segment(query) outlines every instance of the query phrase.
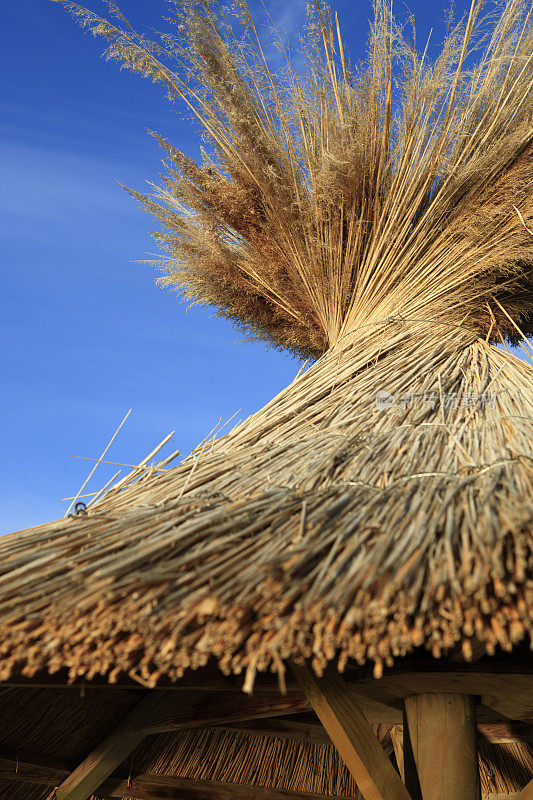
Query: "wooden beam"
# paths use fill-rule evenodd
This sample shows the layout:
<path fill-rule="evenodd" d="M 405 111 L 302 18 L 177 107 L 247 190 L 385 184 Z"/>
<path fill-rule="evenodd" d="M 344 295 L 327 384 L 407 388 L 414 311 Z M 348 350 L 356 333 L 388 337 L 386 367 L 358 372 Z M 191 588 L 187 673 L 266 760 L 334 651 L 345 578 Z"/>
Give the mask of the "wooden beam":
<path fill-rule="evenodd" d="M 510 676 L 509 680 L 510 686 L 506 686 L 498 695 L 496 686 L 492 689 L 486 686 L 481 686 L 480 699 L 482 704 L 492 709 L 499 714 L 511 720 L 524 721 L 529 721 L 533 722 L 533 673 L 529 681 L 523 675 L 513 686 L 513 678 Z"/>
<path fill-rule="evenodd" d="M 219 729 L 241 733 L 252 733 L 263 736 L 303 742 L 312 742 L 320 744 L 331 744 L 330 738 L 322 725 L 318 723 L 301 723 L 281 718 L 253 720 L 230 724 L 226 723 L 215 727 Z"/>
<path fill-rule="evenodd" d="M 533 725 L 529 723 L 517 722 L 506 720 L 496 723 L 478 723 L 478 731 L 481 736 L 491 744 L 522 743 L 533 743 Z"/>
<path fill-rule="evenodd" d="M 379 700 L 366 696 L 358 691 L 359 688 L 357 684 L 350 684 L 346 683 L 347 691 L 354 696 L 355 701 L 369 723 L 376 724 L 384 723 L 391 726 L 402 722 L 402 716 L 401 703 L 397 703 L 396 707 L 389 703 L 390 698 L 386 697 Z"/>
<path fill-rule="evenodd" d="M 258 719 L 245 722 L 220 725 L 216 728 L 238 732 L 247 732 L 269 737 L 280 738 L 306 742 L 313 742 L 331 745 L 331 740 L 322 724 L 317 721 L 296 721 L 282 717 L 267 719 Z M 388 747 L 392 753 L 392 743 L 390 739 L 390 732 L 393 726 L 387 723 L 371 723 L 371 727 L 384 748 Z M 315 717 L 314 713 L 310 712 L 309 716 Z"/>
<path fill-rule="evenodd" d="M 142 722 L 144 734 L 171 732 L 186 727 L 208 727 L 212 725 L 281 716 L 307 710 L 309 706 L 304 694 L 300 691 L 284 695 L 258 691 L 252 695 L 220 693 L 198 694 L 191 692 L 186 696 L 163 692 L 164 699 Z"/>
<path fill-rule="evenodd" d="M 71 771 L 70 765 L 62 759 L 44 756 L 16 748 L 0 749 L 0 778 L 6 778 L 10 780 L 24 781 L 37 784 L 57 786 Z"/>
<path fill-rule="evenodd" d="M 306 792 L 247 785 L 204 780 L 198 780 L 177 777 L 151 774 L 142 774 L 129 781 L 127 779 L 107 781 L 100 789 L 106 797 L 119 798 L 126 800 L 138 800 L 141 796 L 143 800 L 357 800 L 357 798 L 338 795 L 323 795 Z M 523 797 L 518 793 L 504 794 L 483 794 L 482 800 L 530 800 L 531 796 Z"/>
<path fill-rule="evenodd" d="M 496 722 L 503 717 L 513 720 L 528 721 L 533 722 L 533 673 L 530 665 L 513 665 L 485 664 L 475 663 L 471 665 L 451 665 L 445 669 L 435 659 L 433 664 L 423 662 L 418 669 L 404 667 L 388 671 L 378 680 L 373 679 L 372 675 L 363 672 L 353 685 L 354 689 L 360 694 L 393 707 L 400 708 L 404 699 L 412 695 L 426 693 L 452 693 L 480 696 L 482 705 L 494 711 L 490 720 Z M 356 671 L 352 677 L 358 676 Z"/>
<path fill-rule="evenodd" d="M 205 780 L 197 780 L 163 775 L 143 774 L 130 780 L 110 780 L 103 784 L 100 791 L 105 797 L 132 798 L 141 798 L 145 800 L 212 800 L 355 800 L 342 796 L 328 796 L 296 790 L 289 790 L 258 786 Z"/>
<path fill-rule="evenodd" d="M 386 669 L 382 678 L 375 680 L 369 667 L 350 667 L 345 676 L 345 680 L 359 696 L 366 698 L 362 702 L 365 715 L 370 722 L 382 721 L 400 725 L 403 699 L 413 694 L 437 691 L 447 693 L 475 694 L 482 697 L 477 717 L 485 722 L 497 722 L 505 718 L 533 723 L 533 677 L 530 664 L 525 658 L 521 663 L 515 656 L 500 656 L 474 663 L 449 663 L 434 659 L 400 659 L 394 667 Z M 96 677 L 90 681 L 79 679 L 69 683 L 68 672 L 63 671 L 51 676 L 41 673 L 30 679 L 15 675 L 0 686 L 13 687 L 53 688 L 71 691 L 79 689 L 89 700 L 92 693 L 102 689 L 107 690 L 109 701 L 113 702 L 113 693 L 125 689 L 135 696 L 149 688 L 123 676 L 111 687 L 106 678 Z M 215 663 L 204 668 L 186 673 L 182 679 L 173 683 L 161 677 L 157 688 L 180 693 L 192 690 L 216 693 L 222 691 L 240 693 L 242 686 L 242 676 L 223 676 Z M 280 694 L 276 675 L 258 674 L 255 687 L 257 691 Z M 287 683 L 289 691 L 295 688 L 295 681 L 289 675 Z"/>
<path fill-rule="evenodd" d="M 475 697 L 459 694 L 443 694 L 429 693 L 411 696 L 405 700 L 404 747 L 405 781 L 413 800 L 480 800 L 481 796 L 476 734 Z"/>
<path fill-rule="evenodd" d="M 104 738 L 86 758 L 60 785 L 56 790 L 56 800 L 87 800 L 95 791 L 98 787 L 143 740 L 146 734 L 142 731 L 142 722 L 152 714 L 162 699 L 160 692 L 154 692 L 147 695 L 133 708 L 108 736 Z"/>
<path fill-rule="evenodd" d="M 111 777 L 101 785 L 100 791 L 108 797 L 137 798 L 142 790 L 143 800 L 221 800 L 357 800 L 356 798 L 339 796 L 323 796 L 318 794 L 239 784 L 226 784 L 210 781 L 176 778 L 154 774 L 144 774 L 131 779 L 124 776 Z M 18 760 L 7 751 L 0 751 L 0 779 L 14 780 L 54 788 L 70 771 L 68 764 L 61 759 L 46 757 L 23 751 L 17 751 Z M 482 794 L 482 800 L 519 800 L 520 792 L 510 794 Z M 521 800 L 530 800 L 531 795 L 524 795 Z"/>
<path fill-rule="evenodd" d="M 102 677 L 89 682 L 77 681 L 68 685 L 66 675 L 59 678 L 55 676 L 40 676 L 35 679 L 13 678 L 4 683 L 0 682 L 0 688 L 27 688 L 57 691 L 71 696 L 74 701 L 81 700 L 90 705 L 101 705 L 108 708 L 114 705 L 132 708 L 147 691 L 147 687 L 123 681 L 116 685 L 110 685 Z M 168 685 L 162 680 L 157 689 L 181 693 L 190 691 L 216 693 L 224 692 L 233 696 L 238 703 L 242 695 L 242 679 L 228 678 L 219 673 L 209 684 L 207 677 L 197 676 L 193 674 L 193 678 L 187 675 L 173 684 Z M 368 721 L 374 723 L 402 724 L 401 700 L 393 698 L 393 706 L 358 693 L 356 684 L 349 689 L 356 693 L 359 705 Z M 261 674 L 254 686 L 254 693 L 270 692 L 277 697 L 280 693 L 279 684 L 276 677 Z M 289 692 L 298 690 L 297 682 L 292 676 L 286 681 Z"/>
<path fill-rule="evenodd" d="M 517 744 L 524 743 L 529 744 L 533 743 L 533 724 L 518 721 L 514 722 L 510 720 L 503 720 L 495 723 L 478 722 L 477 727 L 479 736 L 488 743 L 493 744 L 508 744 L 512 743 Z M 398 724 L 393 726 L 390 733 L 397 761 L 399 757 L 403 759 L 403 726 Z M 397 748 L 401 748 L 401 754 L 397 753 Z"/>
<path fill-rule="evenodd" d="M 520 793 L 512 792 L 514 793 L 491 793 L 487 794 L 483 793 L 482 796 L 482 800 L 519 800 Z"/>
<path fill-rule="evenodd" d="M 352 684 L 357 691 L 392 708 L 401 707 L 396 701 L 408 695 L 432 690 L 428 686 L 440 684 L 439 691 L 469 694 L 505 696 L 507 692 L 518 696 L 524 688 L 531 694 L 533 683 L 530 661 L 526 655 L 521 661 L 514 652 L 508 656 L 502 655 L 475 663 L 459 663 L 422 657 L 398 659 L 392 668 L 385 668 L 383 677 L 376 681 L 372 674 L 372 665 L 348 667 L 344 676 L 346 683 Z M 67 689 L 75 688 L 87 693 L 99 688 L 118 693 L 120 689 L 132 690 L 135 694 L 151 688 L 126 676 L 120 676 L 115 684 L 110 685 L 107 677 L 96 676 L 89 681 L 81 678 L 70 679 L 67 670 L 62 670 L 52 675 L 42 671 L 31 678 L 13 674 L 6 682 L 0 682 L 0 686 Z M 173 682 L 161 676 L 156 688 L 171 691 L 188 691 L 192 689 L 204 691 L 242 691 L 243 676 L 224 676 L 214 662 L 205 667 L 187 671 L 180 680 Z M 255 684 L 256 691 L 271 691 L 275 694 L 279 694 L 279 684 L 276 676 L 268 673 L 258 673 Z M 296 689 L 295 680 L 289 675 L 286 680 L 289 691 Z M 472 692 L 471 686 L 474 681 L 479 688 Z M 518 690 L 517 681 L 521 684 Z"/>
<path fill-rule="evenodd" d="M 101 784 L 138 745 L 151 733 L 166 733 L 183 728 L 202 727 L 227 722 L 233 722 L 292 713 L 307 706 L 305 698 L 301 692 L 275 696 L 270 692 L 248 696 L 243 693 L 237 698 L 224 692 L 207 694 L 190 692 L 187 696 L 163 690 L 150 691 L 119 724 L 59 786 L 56 793 L 56 800 L 87 800 Z"/>
<path fill-rule="evenodd" d="M 405 784 L 404 756 L 403 747 L 403 726 L 399 725 L 395 725 L 391 730 L 390 734 L 397 765 L 400 777 Z"/>
<path fill-rule="evenodd" d="M 531 780 L 517 796 L 517 800 L 533 800 L 533 780 Z"/>
<path fill-rule="evenodd" d="M 21 688 L 51 688 L 61 690 L 79 690 L 85 693 L 102 690 L 112 693 L 128 692 L 132 691 L 137 694 L 153 689 L 163 689 L 180 692 L 194 690 L 209 692 L 232 691 L 239 693 L 243 691 L 244 675 L 223 675 L 217 664 L 213 663 L 205 667 L 187 671 L 180 680 L 172 681 L 163 676 L 158 680 L 157 686 L 152 687 L 123 675 L 119 676 L 115 682 L 110 685 L 108 677 L 98 675 L 89 680 L 82 678 L 70 678 L 68 670 L 61 670 L 51 675 L 46 672 L 39 672 L 30 678 L 20 675 L 14 674 L 5 681 L 0 682 L 0 687 Z M 277 675 L 272 673 L 258 673 L 254 685 L 256 691 L 270 691 L 276 694 L 280 694 L 280 683 Z M 286 679 L 287 690 L 293 691 L 297 688 L 295 679 L 288 675 Z"/>
<path fill-rule="evenodd" d="M 293 670 L 308 699 L 366 800 L 410 800 L 409 795 L 398 774 L 386 756 L 376 736 L 360 709 L 354 697 L 334 665 L 330 665 L 319 679 L 308 665 L 292 664 Z"/>

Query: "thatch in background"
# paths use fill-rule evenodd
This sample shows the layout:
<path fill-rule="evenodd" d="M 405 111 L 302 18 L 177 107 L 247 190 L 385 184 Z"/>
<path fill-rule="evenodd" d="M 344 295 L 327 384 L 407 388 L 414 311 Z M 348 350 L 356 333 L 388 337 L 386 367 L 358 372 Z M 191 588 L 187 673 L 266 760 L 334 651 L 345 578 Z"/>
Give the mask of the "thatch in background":
<path fill-rule="evenodd" d="M 165 736 L 153 736 L 122 766 L 125 772 L 130 768 L 137 773 L 164 774 L 190 778 L 269 787 L 363 800 L 354 781 L 332 744 L 304 743 L 247 733 L 224 732 L 212 728 Z M 479 754 L 481 785 L 483 795 L 517 793 L 533 776 L 533 752 L 530 745 L 523 743 L 493 745 L 480 741 Z"/>

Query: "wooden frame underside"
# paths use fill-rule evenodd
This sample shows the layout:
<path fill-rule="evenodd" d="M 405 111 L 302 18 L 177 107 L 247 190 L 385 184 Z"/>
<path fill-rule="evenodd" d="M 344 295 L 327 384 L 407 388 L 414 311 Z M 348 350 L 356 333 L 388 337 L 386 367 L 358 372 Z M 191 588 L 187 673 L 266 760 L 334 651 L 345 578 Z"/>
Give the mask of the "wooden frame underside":
<path fill-rule="evenodd" d="M 401 710 L 405 699 L 430 687 L 433 694 L 446 691 L 481 696 L 483 712 L 479 721 L 479 730 L 490 742 L 533 741 L 533 678 L 528 670 L 489 672 L 479 667 L 419 672 L 404 671 L 376 682 L 364 677 L 351 684 L 346 682 L 331 665 L 320 679 L 307 665 L 291 665 L 296 680 L 288 680 L 289 692 L 283 696 L 274 684 L 264 684 L 250 697 L 220 681 L 201 684 L 202 676 L 195 676 L 192 685 L 181 684 L 187 692 L 175 691 L 179 685 L 144 692 L 131 709 L 132 687 L 98 686 L 104 701 L 106 693 L 129 707 L 123 719 L 75 769 L 59 759 L 49 759 L 18 751 L 15 763 L 11 754 L 0 752 L 0 777 L 55 787 L 57 800 L 87 800 L 96 790 L 104 796 L 158 800 L 162 797 L 198 800 L 284 800 L 295 800 L 299 797 L 310 800 L 326 800 L 325 796 L 279 789 L 146 774 L 126 777 L 116 773 L 119 764 L 149 735 L 189 728 L 221 727 L 227 730 L 246 731 L 303 741 L 332 742 L 367 800 L 426 800 L 426 796 L 407 789 L 399 745 Z M 385 719 L 387 731 L 392 728 L 392 740 L 401 777 L 385 753 L 376 734 L 376 721 Z M 322 724 L 284 720 L 284 716 L 306 712 L 312 706 Z M 505 796 L 533 800 L 533 781 L 519 794 Z M 36 681 L 10 680 L 9 685 L 36 687 Z M 43 679 L 44 685 L 58 689 L 63 687 Z M 77 691 L 75 687 L 63 685 L 64 691 Z M 509 713 L 502 717 L 502 708 Z"/>

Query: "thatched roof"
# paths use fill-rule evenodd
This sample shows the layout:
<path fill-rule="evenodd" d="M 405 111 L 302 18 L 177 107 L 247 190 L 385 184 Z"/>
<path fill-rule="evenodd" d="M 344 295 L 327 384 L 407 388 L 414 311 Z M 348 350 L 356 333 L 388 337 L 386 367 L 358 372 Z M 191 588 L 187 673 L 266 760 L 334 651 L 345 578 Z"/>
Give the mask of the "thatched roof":
<path fill-rule="evenodd" d="M 247 672 L 246 688 L 251 689 L 257 669 L 284 673 L 284 660 L 312 658 L 317 672 L 330 660 L 374 663 L 376 677 L 395 659 L 423 646 L 435 657 L 458 647 L 464 658 L 511 648 L 531 635 L 533 503 L 533 370 L 493 343 L 530 332 L 533 264 L 531 216 L 533 141 L 531 94 L 533 19 L 523 0 L 510 0 L 493 16 L 483 17 L 481 2 L 474 0 L 468 18 L 451 27 L 438 58 L 431 65 L 408 39 L 383 0 L 376 2 L 366 65 L 350 72 L 338 25 L 320 6 L 310 13 L 308 39 L 302 40 L 303 74 L 288 65 L 281 76 L 272 75 L 245 2 L 234 7 L 241 38 L 232 29 L 232 18 L 215 4 L 176 3 L 177 35 L 164 34 L 158 44 L 135 32 L 112 3 L 113 23 L 68 0 L 61 0 L 81 24 L 108 41 L 107 55 L 159 83 L 191 110 L 212 145 L 201 167 L 164 141 L 172 164 L 157 198 L 135 195 L 162 222 L 168 281 L 275 344 L 320 358 L 262 410 L 219 439 L 205 441 L 177 468 L 143 467 L 101 495 L 87 513 L 0 539 L 0 677 L 66 667 L 72 676 L 128 674 L 153 686 L 162 675 L 174 679 L 215 657 L 224 672 Z"/>
<path fill-rule="evenodd" d="M 451 28 L 439 57 L 430 66 L 409 42 L 384 0 L 376 0 L 367 66 L 354 75 L 349 70 L 338 26 L 317 3 L 303 48 L 304 76 L 287 66 L 279 80 L 269 70 L 257 31 L 243 1 L 235 4 L 242 39 L 217 3 L 177 3 L 178 33 L 153 42 L 135 32 L 113 3 L 107 4 L 118 26 L 69 1 L 62 0 L 77 19 L 109 42 L 108 56 L 153 79 L 185 103 L 208 133 L 211 149 L 200 167 L 162 139 L 172 164 L 155 199 L 134 193 L 162 225 L 166 282 L 233 319 L 253 335 L 318 360 L 270 403 L 222 437 L 211 436 L 177 467 L 144 462 L 127 478 L 101 492 L 85 512 L 0 539 L 0 791 L 11 800 L 51 800 L 56 785 L 58 800 L 85 800 L 98 786 L 99 797 L 188 798 L 195 800 L 312 800 L 360 798 L 351 774 L 368 796 L 407 798 L 409 746 L 423 736 L 412 708 L 429 697 L 441 723 L 454 708 L 455 745 L 469 755 L 454 773 L 477 786 L 476 727 L 491 734 L 478 751 L 484 797 L 518 791 L 532 776 L 533 693 L 525 654 L 533 635 L 533 368 L 494 343 L 521 342 L 533 329 L 532 246 L 533 138 L 531 101 L 533 18 L 523 0 L 509 0 L 496 17 L 481 18 L 481 2 L 473 0 L 468 18 Z M 305 734 L 298 722 L 241 730 L 237 724 L 294 712 L 312 717 Z M 406 713 L 405 786 L 387 757 L 403 770 L 403 752 L 394 733 Z M 209 662 L 221 669 L 200 689 L 187 681 Z M 284 696 L 288 661 L 296 677 L 295 691 Z M 88 699 L 67 683 L 92 681 Z M 504 725 L 512 741 L 494 734 L 494 725 Z M 433 670 L 441 655 L 448 659 L 439 676 Z M 501 662 L 511 650 L 518 663 Z M 474 657 L 477 673 L 465 666 Z"/>
<path fill-rule="evenodd" d="M 329 659 L 376 662 L 376 675 L 394 659 L 422 645 L 436 657 L 459 645 L 467 661 L 473 650 L 491 653 L 531 637 L 533 501 L 533 369 L 456 325 L 406 319 L 369 324 L 345 338 L 259 412 L 219 439 L 206 442 L 179 466 L 162 472 L 146 468 L 127 485 L 109 491 L 86 513 L 0 539 L 3 574 L 0 586 L 0 677 L 6 679 L 11 672 L 66 669 L 74 676 L 131 674 L 153 686 L 162 675 L 174 679 L 215 656 L 224 672 L 248 670 L 247 687 L 251 687 L 256 670 L 283 671 L 283 660 L 311 658 L 319 671 Z M 393 394 L 394 406 L 380 407 L 375 395 L 382 390 Z"/>

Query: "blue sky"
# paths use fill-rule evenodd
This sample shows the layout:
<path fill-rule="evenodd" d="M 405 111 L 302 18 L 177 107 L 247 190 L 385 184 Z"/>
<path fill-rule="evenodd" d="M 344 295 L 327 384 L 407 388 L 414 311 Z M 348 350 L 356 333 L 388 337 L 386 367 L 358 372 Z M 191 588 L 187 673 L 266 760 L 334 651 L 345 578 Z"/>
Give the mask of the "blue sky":
<path fill-rule="evenodd" d="M 297 361 L 260 345 L 237 343 L 239 336 L 228 322 L 213 318 L 208 310 L 185 307 L 173 294 L 155 285 L 153 270 L 137 261 L 156 251 L 148 232 L 152 224 L 117 182 L 143 189 L 145 180 L 156 180 L 162 162 L 158 146 L 146 133 L 147 127 L 158 131 L 195 158 L 199 154 L 198 135 L 176 107 L 169 105 L 159 88 L 101 59 L 102 42 L 81 31 L 58 5 L 41 0 L 23 0 L 3 8 L 0 112 L 0 157 L 3 184 L 0 199 L 1 272 L 3 307 L 0 323 L 2 346 L 0 532 L 6 532 L 60 517 L 67 507 L 59 498 L 76 493 L 92 465 L 71 455 L 97 457 L 129 407 L 134 410 L 107 456 L 112 460 L 137 463 L 171 430 L 176 430 L 173 447 L 187 454 L 221 419 L 253 413 L 291 380 L 300 366 Z M 341 0 L 335 4 L 354 61 L 361 58 L 371 4 Z M 165 8 L 162 0 L 122 0 L 121 9 L 137 24 L 157 25 Z M 274 19 L 291 33 L 303 19 L 304 0 L 264 0 Z M 420 40 L 443 18 L 441 2 L 417 0 L 409 5 L 417 17 Z M 101 466 L 89 488 L 98 490 L 114 468 Z M 100 11 L 102 4 L 94 0 L 90 7 Z"/>

